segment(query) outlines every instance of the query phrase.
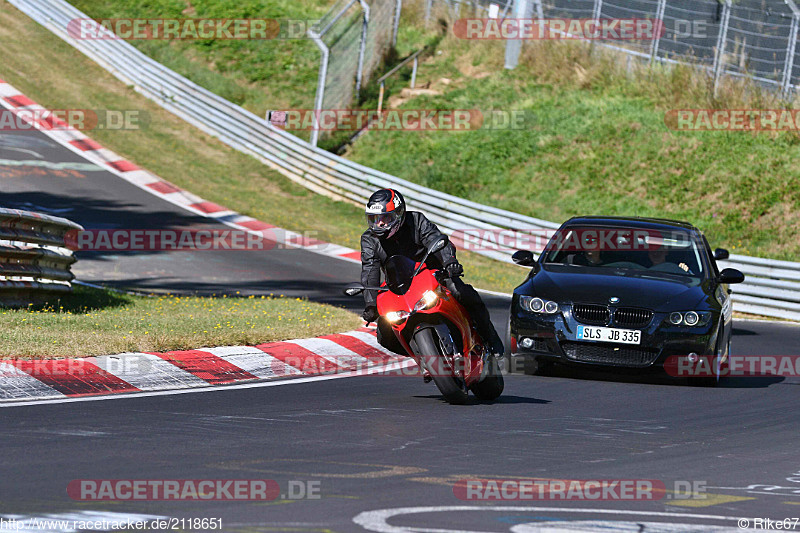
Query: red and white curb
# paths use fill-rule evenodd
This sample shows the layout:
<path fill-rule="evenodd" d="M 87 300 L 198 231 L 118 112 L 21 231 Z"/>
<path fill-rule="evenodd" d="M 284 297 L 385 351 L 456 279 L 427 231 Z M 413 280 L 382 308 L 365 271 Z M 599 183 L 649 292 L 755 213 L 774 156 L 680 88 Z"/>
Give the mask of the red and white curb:
<path fill-rule="evenodd" d="M 299 378 L 337 374 L 358 375 L 399 363 L 413 366 L 413 360 L 395 354 L 378 345 L 374 329 L 363 328 L 339 334 L 248 346 L 232 346 L 160 353 L 128 353 L 95 357 L 68 359 L 0 360 L 0 406 L 30 400 L 51 400 L 154 391 L 169 391 L 289 378 Z"/>
<path fill-rule="evenodd" d="M 64 123 L 53 117 L 37 121 L 36 129 L 68 149 L 139 188 L 197 215 L 213 219 L 235 229 L 258 235 L 261 238 L 289 248 L 297 248 L 353 262 L 360 262 L 360 252 L 350 248 L 307 237 L 295 232 L 278 227 L 235 212 L 227 208 L 201 198 L 168 182 L 107 149 L 77 129 L 68 129 Z M 43 112 L 47 110 L 1 79 L 0 80 L 0 106 L 10 110 L 27 110 Z"/>

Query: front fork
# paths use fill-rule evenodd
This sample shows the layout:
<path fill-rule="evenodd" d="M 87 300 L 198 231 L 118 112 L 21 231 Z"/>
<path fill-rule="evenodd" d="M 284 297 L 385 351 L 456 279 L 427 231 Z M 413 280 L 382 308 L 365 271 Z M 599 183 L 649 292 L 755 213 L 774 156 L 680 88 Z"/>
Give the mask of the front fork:
<path fill-rule="evenodd" d="M 432 329 L 438 341 L 444 355 L 456 376 L 460 379 L 464 380 L 467 385 L 482 381 L 489 373 L 490 365 L 488 358 L 492 356 L 484 346 L 483 352 L 479 358 L 470 353 L 468 362 L 463 355 L 458 351 L 450 330 L 446 324 L 439 324 L 420 324 L 416 326 L 413 335 L 423 329 Z M 422 357 L 416 356 L 417 361 L 421 368 L 431 373 L 439 370 L 431 369 L 427 361 Z M 411 347 L 416 349 L 416 343 Z M 414 349 L 414 353 L 419 351 Z M 429 354 L 433 356 L 438 354 Z"/>

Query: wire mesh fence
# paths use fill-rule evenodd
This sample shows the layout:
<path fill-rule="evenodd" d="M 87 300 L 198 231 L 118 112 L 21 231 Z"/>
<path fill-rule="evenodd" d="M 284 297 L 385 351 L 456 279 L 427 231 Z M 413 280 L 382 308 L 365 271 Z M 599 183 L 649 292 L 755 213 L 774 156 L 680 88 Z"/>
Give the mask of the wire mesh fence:
<path fill-rule="evenodd" d="M 381 64 L 386 54 L 395 43 L 402 0 L 336 0 L 332 7 L 309 32 L 309 37 L 314 40 L 322 53 L 315 106 L 318 115 L 322 109 L 336 110 L 349 108 L 362 86 L 370 80 L 372 74 Z M 316 147 L 319 137 L 319 128 L 313 128 L 311 142 Z"/>
<path fill-rule="evenodd" d="M 325 16 L 318 25 L 320 38 L 327 48 L 329 55 L 322 103 L 323 109 L 339 109 L 347 107 L 352 100 L 357 80 L 361 42 L 365 16 L 357 2 L 353 2 L 349 0 L 340 0 L 334 7 L 337 12 Z"/>
<path fill-rule="evenodd" d="M 367 84 L 371 79 L 372 75 L 382 63 L 388 50 L 396 44 L 396 39 L 399 11 L 401 4 L 398 0 L 372 0 L 369 4 L 369 19 L 363 66 L 362 84 Z"/>
<path fill-rule="evenodd" d="M 438 9 L 447 9 L 453 17 L 490 17 L 490 11 L 498 18 L 514 17 L 517 4 L 533 5 L 534 17 L 539 13 L 545 18 L 594 19 L 650 19 L 656 21 L 662 29 L 653 39 L 619 40 L 598 39 L 599 43 L 645 59 L 669 62 L 687 62 L 705 67 L 714 74 L 715 89 L 720 75 L 748 76 L 760 82 L 779 87 L 787 97 L 800 83 L 799 51 L 796 46 L 800 21 L 800 11 L 792 0 L 473 0 L 425 0 L 428 17 Z M 511 39 L 506 46 L 517 47 L 521 41 Z"/>

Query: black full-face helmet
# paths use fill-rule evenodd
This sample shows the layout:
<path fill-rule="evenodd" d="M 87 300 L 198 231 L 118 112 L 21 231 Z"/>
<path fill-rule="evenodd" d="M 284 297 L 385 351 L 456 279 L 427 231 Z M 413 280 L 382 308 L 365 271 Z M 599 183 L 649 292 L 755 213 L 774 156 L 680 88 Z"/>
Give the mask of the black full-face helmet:
<path fill-rule="evenodd" d="M 403 224 L 405 213 L 405 202 L 402 195 L 397 191 L 393 189 L 381 189 L 372 194 L 367 203 L 366 208 L 366 217 L 369 228 L 372 233 L 381 238 L 389 238 L 393 236 Z"/>

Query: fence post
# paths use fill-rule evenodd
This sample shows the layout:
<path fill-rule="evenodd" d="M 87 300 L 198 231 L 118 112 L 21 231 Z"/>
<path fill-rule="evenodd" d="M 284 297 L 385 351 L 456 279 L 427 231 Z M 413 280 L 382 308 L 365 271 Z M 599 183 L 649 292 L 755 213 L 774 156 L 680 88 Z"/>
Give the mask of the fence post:
<path fill-rule="evenodd" d="M 542 0 L 534 0 L 534 7 L 536 11 L 536 14 L 537 18 L 542 19 L 544 18 Z"/>
<path fill-rule="evenodd" d="M 787 45 L 787 53 L 785 61 L 782 81 L 781 86 L 781 93 L 782 99 L 787 100 L 792 86 L 792 75 L 796 46 L 796 42 L 798 34 L 798 24 L 800 24 L 800 11 L 792 0 L 788 0 L 787 5 L 792 9 L 793 14 L 789 38 Z"/>
<path fill-rule="evenodd" d="M 325 90 L 325 85 L 329 60 L 330 52 L 329 48 L 323 42 L 319 34 L 312 30 L 308 30 L 308 35 L 318 47 L 322 55 L 320 65 L 316 95 L 315 100 L 315 107 L 314 128 L 311 133 L 310 144 L 316 148 L 318 142 L 320 125 L 319 120 L 324 98 Z"/>
<path fill-rule="evenodd" d="M 595 0 L 593 10 L 592 18 L 596 21 L 600 19 L 602 8 L 603 0 Z"/>
<path fill-rule="evenodd" d="M 664 24 L 663 20 L 666 2 L 666 0 L 659 0 L 656 13 L 656 23 L 657 33 L 652 40 L 650 54 L 650 62 L 652 63 L 657 56 L 661 36 L 664 30 Z"/>
<path fill-rule="evenodd" d="M 433 0 L 426 0 L 425 9 L 425 19 L 426 25 L 430 18 L 432 5 Z"/>
<path fill-rule="evenodd" d="M 713 73 L 714 71 L 713 88 L 713 93 L 716 98 L 717 93 L 718 84 L 722 69 L 724 60 L 724 53 L 727 37 L 727 33 L 731 8 L 731 0 L 724 0 L 719 33 L 718 32 L 717 48 L 714 60 Z"/>
<path fill-rule="evenodd" d="M 396 6 L 395 11 L 393 32 L 393 36 L 392 47 L 396 46 L 402 7 L 402 0 L 396 0 Z"/>
<path fill-rule="evenodd" d="M 522 43 L 522 39 L 509 39 L 506 44 L 505 57 L 505 63 L 504 67 L 507 69 L 512 70 L 518 65 L 519 57 L 521 51 Z M 514 0 L 513 17 L 517 19 L 523 19 L 530 18 L 530 9 L 531 5 L 528 0 Z"/>
<path fill-rule="evenodd" d="M 359 49 L 359 56 L 356 77 L 356 87 L 355 92 L 357 96 L 360 92 L 363 74 L 363 67 L 365 56 L 365 51 L 368 34 L 369 21 L 370 15 L 370 9 L 365 0 L 359 0 L 359 3 L 362 9 L 363 15 L 361 39 Z"/>

